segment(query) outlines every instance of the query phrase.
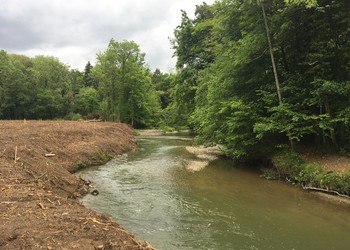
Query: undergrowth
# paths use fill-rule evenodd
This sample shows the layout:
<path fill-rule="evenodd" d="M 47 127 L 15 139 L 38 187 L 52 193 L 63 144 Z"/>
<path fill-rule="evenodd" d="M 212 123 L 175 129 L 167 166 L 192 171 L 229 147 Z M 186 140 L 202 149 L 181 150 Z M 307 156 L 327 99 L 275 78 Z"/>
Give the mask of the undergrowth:
<path fill-rule="evenodd" d="M 344 173 L 340 173 L 331 171 L 325 171 L 321 165 L 317 164 L 306 163 L 297 153 L 289 149 L 284 149 L 279 152 L 273 156 L 271 160 L 273 168 L 263 169 L 263 177 L 270 179 L 286 179 L 290 181 L 298 184 L 304 187 L 309 187 L 320 188 L 326 190 L 338 192 L 340 194 L 350 196 L 350 170 Z"/>

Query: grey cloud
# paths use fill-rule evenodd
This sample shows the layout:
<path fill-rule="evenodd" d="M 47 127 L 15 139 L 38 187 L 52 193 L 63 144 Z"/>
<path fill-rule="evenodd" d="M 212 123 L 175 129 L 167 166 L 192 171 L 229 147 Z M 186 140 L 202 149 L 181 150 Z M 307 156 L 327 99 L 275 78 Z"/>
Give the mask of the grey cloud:
<path fill-rule="evenodd" d="M 170 44 L 168 41 L 169 29 L 172 29 L 169 18 L 173 15 L 171 7 L 175 4 L 188 4 L 193 1 L 200 4 L 201 0 L 181 0 L 177 1 L 167 0 L 122 0 L 39 0 L 1 0 L 0 11 L 0 49 L 25 53 L 30 50 L 43 51 L 57 51 L 56 57 L 61 57 L 57 54 L 66 48 L 79 47 L 81 51 L 74 56 L 93 57 L 91 48 L 98 48 L 103 51 L 111 38 L 118 40 L 135 40 L 146 54 L 146 59 L 152 68 L 160 67 L 168 62 L 172 61 L 171 56 Z M 154 30 L 163 25 L 168 30 L 160 30 L 163 34 L 155 34 Z M 76 63 L 78 58 L 70 59 L 66 52 L 64 58 Z M 86 62 L 87 58 L 79 59 Z M 180 12 L 176 13 L 180 18 Z"/>
<path fill-rule="evenodd" d="M 0 15 L 0 48 L 5 49 L 10 49 L 23 50 L 31 48 L 43 42 L 42 36 L 31 29 L 31 27 L 26 24 L 24 20 L 18 19 L 20 20 L 12 20 L 4 16 Z"/>

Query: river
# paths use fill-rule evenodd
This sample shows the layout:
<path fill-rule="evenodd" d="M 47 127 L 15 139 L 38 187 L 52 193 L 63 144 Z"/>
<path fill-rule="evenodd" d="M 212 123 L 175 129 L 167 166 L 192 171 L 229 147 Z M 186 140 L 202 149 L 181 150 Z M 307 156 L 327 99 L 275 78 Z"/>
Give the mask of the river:
<path fill-rule="evenodd" d="M 248 168 L 235 167 L 229 159 L 219 159 L 212 162 L 201 171 L 191 172 L 186 169 L 187 162 L 196 158 L 184 148 L 192 142 L 182 137 L 163 137 L 138 137 L 140 146 L 137 151 L 117 158 L 102 166 L 85 169 L 79 173 L 83 178 L 92 180 L 99 191 L 99 196 L 88 195 L 84 197 L 83 202 L 86 206 L 101 212 L 115 219 L 121 226 L 130 231 L 138 238 L 149 242 L 158 249 L 168 250 L 207 249 L 223 250 L 230 249 L 242 249 L 311 250 L 350 249 L 350 213 L 349 209 L 322 201 L 311 194 L 303 191 L 289 184 L 277 181 L 269 181 L 259 177 L 259 173 Z"/>

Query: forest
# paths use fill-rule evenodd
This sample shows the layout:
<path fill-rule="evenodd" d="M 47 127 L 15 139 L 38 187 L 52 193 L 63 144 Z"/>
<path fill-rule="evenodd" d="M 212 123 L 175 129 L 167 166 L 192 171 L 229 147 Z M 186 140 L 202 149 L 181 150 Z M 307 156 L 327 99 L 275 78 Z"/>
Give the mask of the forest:
<path fill-rule="evenodd" d="M 95 66 L 88 61 L 84 70 L 71 69 L 54 57 L 40 55 L 32 58 L 0 51 L 0 119 L 99 119 L 126 123 L 136 128 L 187 129 L 194 131 L 198 143 L 224 145 L 228 155 L 235 159 L 259 159 L 279 147 L 294 147 L 299 144 L 310 146 L 322 146 L 347 153 L 350 149 L 350 3 L 346 0 L 268 0 L 262 1 L 222 0 L 210 5 L 204 3 L 197 6 L 194 18 L 190 18 L 186 12 L 182 12 L 181 22 L 176 28 L 170 42 L 177 60 L 175 72 L 151 71 L 145 62 L 145 55 L 134 41 L 118 41 L 111 39 L 105 51 L 97 54 Z"/>

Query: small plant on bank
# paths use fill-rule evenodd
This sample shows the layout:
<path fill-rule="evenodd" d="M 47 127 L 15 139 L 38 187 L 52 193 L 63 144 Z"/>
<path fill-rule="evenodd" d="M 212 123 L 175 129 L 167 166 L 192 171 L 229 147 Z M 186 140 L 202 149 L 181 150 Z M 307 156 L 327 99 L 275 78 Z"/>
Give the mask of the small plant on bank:
<path fill-rule="evenodd" d="M 72 173 L 74 173 L 78 171 L 87 167 L 88 165 L 88 164 L 80 160 L 78 160 L 75 165 L 72 169 L 72 170 L 69 171 Z"/>
<path fill-rule="evenodd" d="M 90 159 L 93 165 L 106 163 L 107 162 L 113 158 L 113 155 L 110 153 L 105 151 L 99 150 L 101 151 L 98 151 L 90 157 Z"/>
<path fill-rule="evenodd" d="M 282 149 L 281 151 L 276 154 L 272 157 L 272 163 L 278 174 L 279 179 L 280 178 L 293 178 L 293 179 L 298 175 L 301 170 L 301 167 L 304 162 L 297 153 L 289 149 Z"/>
<path fill-rule="evenodd" d="M 324 172 L 323 167 L 318 164 L 311 164 L 305 163 L 300 166 L 300 171 L 297 175 L 296 174 L 294 179 L 303 186 L 315 186 L 319 187 L 322 179 L 322 176 L 324 176 Z"/>
<path fill-rule="evenodd" d="M 277 169 L 271 168 L 262 168 L 261 171 L 262 171 L 262 175 L 259 177 L 262 177 L 268 180 L 275 180 L 279 179 L 279 176 L 277 171 L 275 170 Z"/>
<path fill-rule="evenodd" d="M 344 173 L 340 173 L 329 171 L 325 171 L 321 165 L 317 164 L 305 163 L 297 153 L 287 149 L 283 149 L 272 157 L 272 162 L 273 168 L 263 170 L 263 174 L 262 176 L 268 179 L 287 179 L 297 183 L 307 189 L 312 189 L 325 192 L 334 193 L 341 195 L 350 196 L 350 170 Z"/>
<path fill-rule="evenodd" d="M 82 116 L 78 113 L 69 113 L 67 117 L 66 117 L 68 120 L 75 121 L 82 119 Z"/>

